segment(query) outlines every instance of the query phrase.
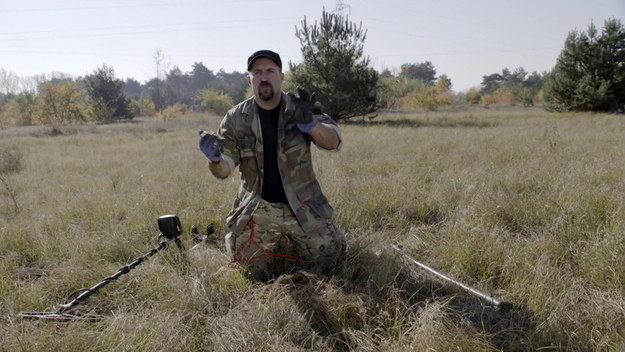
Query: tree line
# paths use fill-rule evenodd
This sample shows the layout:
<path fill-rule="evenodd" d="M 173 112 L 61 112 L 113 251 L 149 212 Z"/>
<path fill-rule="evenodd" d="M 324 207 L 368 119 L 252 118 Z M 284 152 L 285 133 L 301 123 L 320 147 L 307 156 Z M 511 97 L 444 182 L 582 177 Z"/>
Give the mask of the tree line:
<path fill-rule="evenodd" d="M 17 92 L 5 90 L 0 96 L 0 115 L 17 125 L 46 124 L 53 125 L 89 121 L 108 122 L 133 118 L 138 115 L 161 115 L 166 118 L 174 110 L 177 115 L 188 111 L 201 111 L 212 110 L 218 113 L 223 113 L 237 101 L 242 100 L 246 94 L 245 73 L 236 72 L 228 73 L 222 70 L 215 73 L 200 62 L 195 62 L 190 72 L 184 73 L 177 67 L 173 67 L 161 78 L 154 78 L 142 84 L 131 77 L 124 80 L 117 78 L 113 67 L 104 64 L 88 75 L 75 78 L 61 74 L 56 74 L 51 77 L 39 76 L 34 77 L 37 83 L 27 82 L 26 87 L 35 87 Z"/>
<path fill-rule="evenodd" d="M 405 110 L 433 110 L 456 103 L 481 104 L 521 104 L 528 106 L 541 101 L 547 109 L 554 110 L 625 112 L 625 30 L 619 19 L 606 20 L 601 32 L 592 23 L 586 31 L 571 31 L 551 72 L 526 72 L 522 67 L 484 75 L 480 86 L 461 93 L 453 92 L 451 79 L 445 74 L 438 76 L 435 66 L 429 61 L 403 64 L 396 73 L 387 69 L 379 72 L 372 68 L 364 50 L 367 31 L 347 18 L 324 10 L 321 19 L 310 24 L 305 17 L 295 34 L 300 41 L 303 62 L 289 63 L 284 88 L 293 92 L 299 84 L 317 92 L 317 102 L 324 111 L 338 121 L 358 116 L 374 117 L 381 108 Z M 113 67 L 104 64 L 85 77 L 73 78 L 67 75 L 41 76 L 26 84 L 11 73 L 0 68 L 0 125 L 61 124 L 88 121 L 109 122 L 132 118 L 138 115 L 159 115 L 165 118 L 175 117 L 187 111 L 209 111 L 221 115 L 251 94 L 243 72 L 212 71 L 201 62 L 195 62 L 187 73 L 176 67 L 164 69 L 162 52 L 156 51 L 157 76 L 144 83 L 128 77 L 124 82 L 116 77 Z"/>

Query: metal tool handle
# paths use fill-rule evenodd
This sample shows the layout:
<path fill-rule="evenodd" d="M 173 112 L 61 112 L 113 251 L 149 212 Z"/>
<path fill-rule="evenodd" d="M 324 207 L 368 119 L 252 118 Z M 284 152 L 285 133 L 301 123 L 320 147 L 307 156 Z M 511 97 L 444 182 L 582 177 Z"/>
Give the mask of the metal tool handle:
<path fill-rule="evenodd" d="M 505 311 L 511 309 L 513 305 L 511 303 L 492 296 L 454 279 L 418 261 L 406 254 L 401 246 L 396 245 L 392 245 L 392 248 L 399 252 L 403 257 L 439 278 L 460 288 L 479 298 L 483 301 L 495 307 L 496 309 Z"/>
<path fill-rule="evenodd" d="M 168 247 L 171 242 L 178 241 L 178 237 L 174 237 L 163 242 L 160 242 L 157 246 L 128 264 L 122 267 L 114 274 L 104 279 L 90 288 L 84 290 L 84 292 L 68 303 L 59 305 L 59 307 L 56 312 L 60 314 L 65 312 L 88 298 L 93 294 L 97 294 L 99 290 L 113 281 L 118 279 L 121 276 L 125 274 L 158 252 Z"/>

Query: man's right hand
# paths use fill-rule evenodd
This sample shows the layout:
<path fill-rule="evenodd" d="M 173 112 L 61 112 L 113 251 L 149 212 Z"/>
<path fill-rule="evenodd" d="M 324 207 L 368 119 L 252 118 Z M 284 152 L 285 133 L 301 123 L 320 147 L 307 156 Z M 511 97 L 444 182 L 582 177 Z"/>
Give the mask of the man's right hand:
<path fill-rule="evenodd" d="M 200 137 L 199 144 L 199 148 L 206 156 L 211 162 L 217 163 L 222 160 L 221 147 L 222 147 L 224 138 L 211 131 L 199 131 Z"/>

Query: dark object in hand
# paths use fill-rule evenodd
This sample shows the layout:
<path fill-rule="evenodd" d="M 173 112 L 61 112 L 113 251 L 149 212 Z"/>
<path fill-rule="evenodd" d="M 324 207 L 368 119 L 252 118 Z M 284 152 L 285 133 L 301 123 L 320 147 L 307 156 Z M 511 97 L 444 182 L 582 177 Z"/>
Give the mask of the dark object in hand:
<path fill-rule="evenodd" d="M 209 160 L 213 162 L 218 162 L 222 159 L 221 152 L 222 147 L 224 138 L 220 136 L 214 132 L 210 131 L 203 131 L 199 131 L 200 137 L 199 146 L 200 150 L 204 153 Z"/>
<path fill-rule="evenodd" d="M 301 87 L 297 87 L 299 97 L 294 95 L 293 93 L 287 93 L 287 101 L 286 112 L 291 115 L 294 121 L 299 124 L 307 124 L 311 122 L 313 117 L 313 111 L 315 99 L 315 92 L 311 93 L 308 89 Z"/>

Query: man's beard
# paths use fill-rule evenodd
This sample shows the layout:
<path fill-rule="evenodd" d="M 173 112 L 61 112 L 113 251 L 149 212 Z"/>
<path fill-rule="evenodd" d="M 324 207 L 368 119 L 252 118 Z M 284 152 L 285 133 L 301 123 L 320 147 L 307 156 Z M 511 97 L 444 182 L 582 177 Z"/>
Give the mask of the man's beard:
<path fill-rule="evenodd" d="M 258 94 L 260 99 L 265 101 L 269 101 L 273 99 L 274 95 L 274 91 L 272 86 L 269 83 L 265 82 L 261 82 L 258 88 Z M 269 89 L 264 89 L 264 87 L 266 87 Z"/>

